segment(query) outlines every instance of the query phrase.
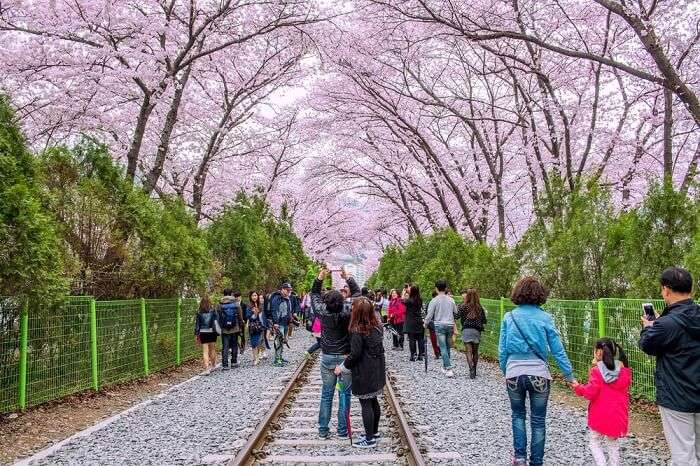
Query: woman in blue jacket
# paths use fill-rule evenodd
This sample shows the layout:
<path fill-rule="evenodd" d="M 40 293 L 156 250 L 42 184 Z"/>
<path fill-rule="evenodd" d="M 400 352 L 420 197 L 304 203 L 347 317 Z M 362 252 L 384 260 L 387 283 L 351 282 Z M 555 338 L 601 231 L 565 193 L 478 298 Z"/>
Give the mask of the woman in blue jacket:
<path fill-rule="evenodd" d="M 499 346 L 499 364 L 507 382 L 507 390 L 511 404 L 514 456 L 513 465 L 527 465 L 526 406 L 526 396 L 530 397 L 531 417 L 530 421 L 532 434 L 529 465 L 538 466 L 543 464 L 545 440 L 545 418 L 550 389 L 551 377 L 548 362 L 550 352 L 568 383 L 574 382 L 572 366 L 567 356 L 551 315 L 539 307 L 547 301 L 547 292 L 542 284 L 534 277 L 525 277 L 518 281 L 512 291 L 511 300 L 518 306 L 510 312 L 506 313 L 501 324 Z"/>

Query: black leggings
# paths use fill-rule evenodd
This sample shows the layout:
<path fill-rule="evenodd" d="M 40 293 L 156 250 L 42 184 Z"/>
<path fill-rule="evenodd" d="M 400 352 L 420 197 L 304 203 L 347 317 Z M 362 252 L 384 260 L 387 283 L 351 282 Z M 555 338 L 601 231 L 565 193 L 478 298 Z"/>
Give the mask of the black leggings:
<path fill-rule="evenodd" d="M 418 351 L 418 355 L 424 358 L 425 354 L 425 348 L 424 333 L 409 333 L 409 345 L 411 357 L 416 357 L 416 348 Z"/>
<path fill-rule="evenodd" d="M 360 399 L 361 411 L 366 437 L 369 441 L 377 434 L 381 412 L 379 403 L 376 397 L 368 399 Z"/>

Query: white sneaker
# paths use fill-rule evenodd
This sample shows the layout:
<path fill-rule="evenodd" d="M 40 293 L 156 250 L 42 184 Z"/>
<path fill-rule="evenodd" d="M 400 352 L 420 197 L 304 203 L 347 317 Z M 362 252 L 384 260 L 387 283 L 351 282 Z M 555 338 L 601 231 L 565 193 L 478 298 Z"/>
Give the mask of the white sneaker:
<path fill-rule="evenodd" d="M 268 358 L 269 357 L 267 352 L 263 352 L 261 356 L 260 356 L 262 360 L 267 360 Z"/>
<path fill-rule="evenodd" d="M 450 369 L 445 372 L 445 373 L 448 378 L 450 378 L 454 377 L 454 372 Z"/>

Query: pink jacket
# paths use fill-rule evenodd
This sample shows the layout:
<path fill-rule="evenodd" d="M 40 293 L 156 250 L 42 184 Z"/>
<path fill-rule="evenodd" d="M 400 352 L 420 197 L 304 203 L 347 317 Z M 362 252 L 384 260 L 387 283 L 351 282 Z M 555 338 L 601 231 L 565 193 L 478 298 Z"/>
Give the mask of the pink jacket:
<path fill-rule="evenodd" d="M 594 431 L 613 438 L 620 438 L 625 436 L 628 431 L 629 389 L 632 382 L 632 370 L 623 366 L 620 370 L 618 377 L 613 381 L 606 383 L 599 367 L 594 365 L 590 370 L 588 383 L 579 385 L 574 389 L 576 394 L 590 400 L 588 411 L 588 427 Z"/>
<path fill-rule="evenodd" d="M 405 306 L 401 299 L 402 298 L 395 298 L 391 299 L 388 307 L 388 311 L 389 321 L 393 323 L 398 325 L 403 323 L 405 319 Z"/>

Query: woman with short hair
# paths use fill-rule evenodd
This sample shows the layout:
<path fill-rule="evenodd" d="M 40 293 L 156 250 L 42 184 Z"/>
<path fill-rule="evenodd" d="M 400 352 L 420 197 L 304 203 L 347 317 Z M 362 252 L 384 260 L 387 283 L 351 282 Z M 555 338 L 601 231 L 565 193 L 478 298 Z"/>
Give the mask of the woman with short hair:
<path fill-rule="evenodd" d="M 499 344 L 499 362 L 501 370 L 505 375 L 512 413 L 512 424 L 514 453 L 513 464 L 521 466 L 527 465 L 538 466 L 543 464 L 546 431 L 545 420 L 552 376 L 549 369 L 548 361 L 550 352 L 568 383 L 575 382 L 571 364 L 567 356 L 551 315 L 540 307 L 546 302 L 548 293 L 544 286 L 534 277 L 524 277 L 517 282 L 512 291 L 511 298 L 516 307 L 505 315 L 501 325 Z M 526 405 L 526 397 L 530 398 L 531 449 L 529 464 L 527 460 Z"/>

